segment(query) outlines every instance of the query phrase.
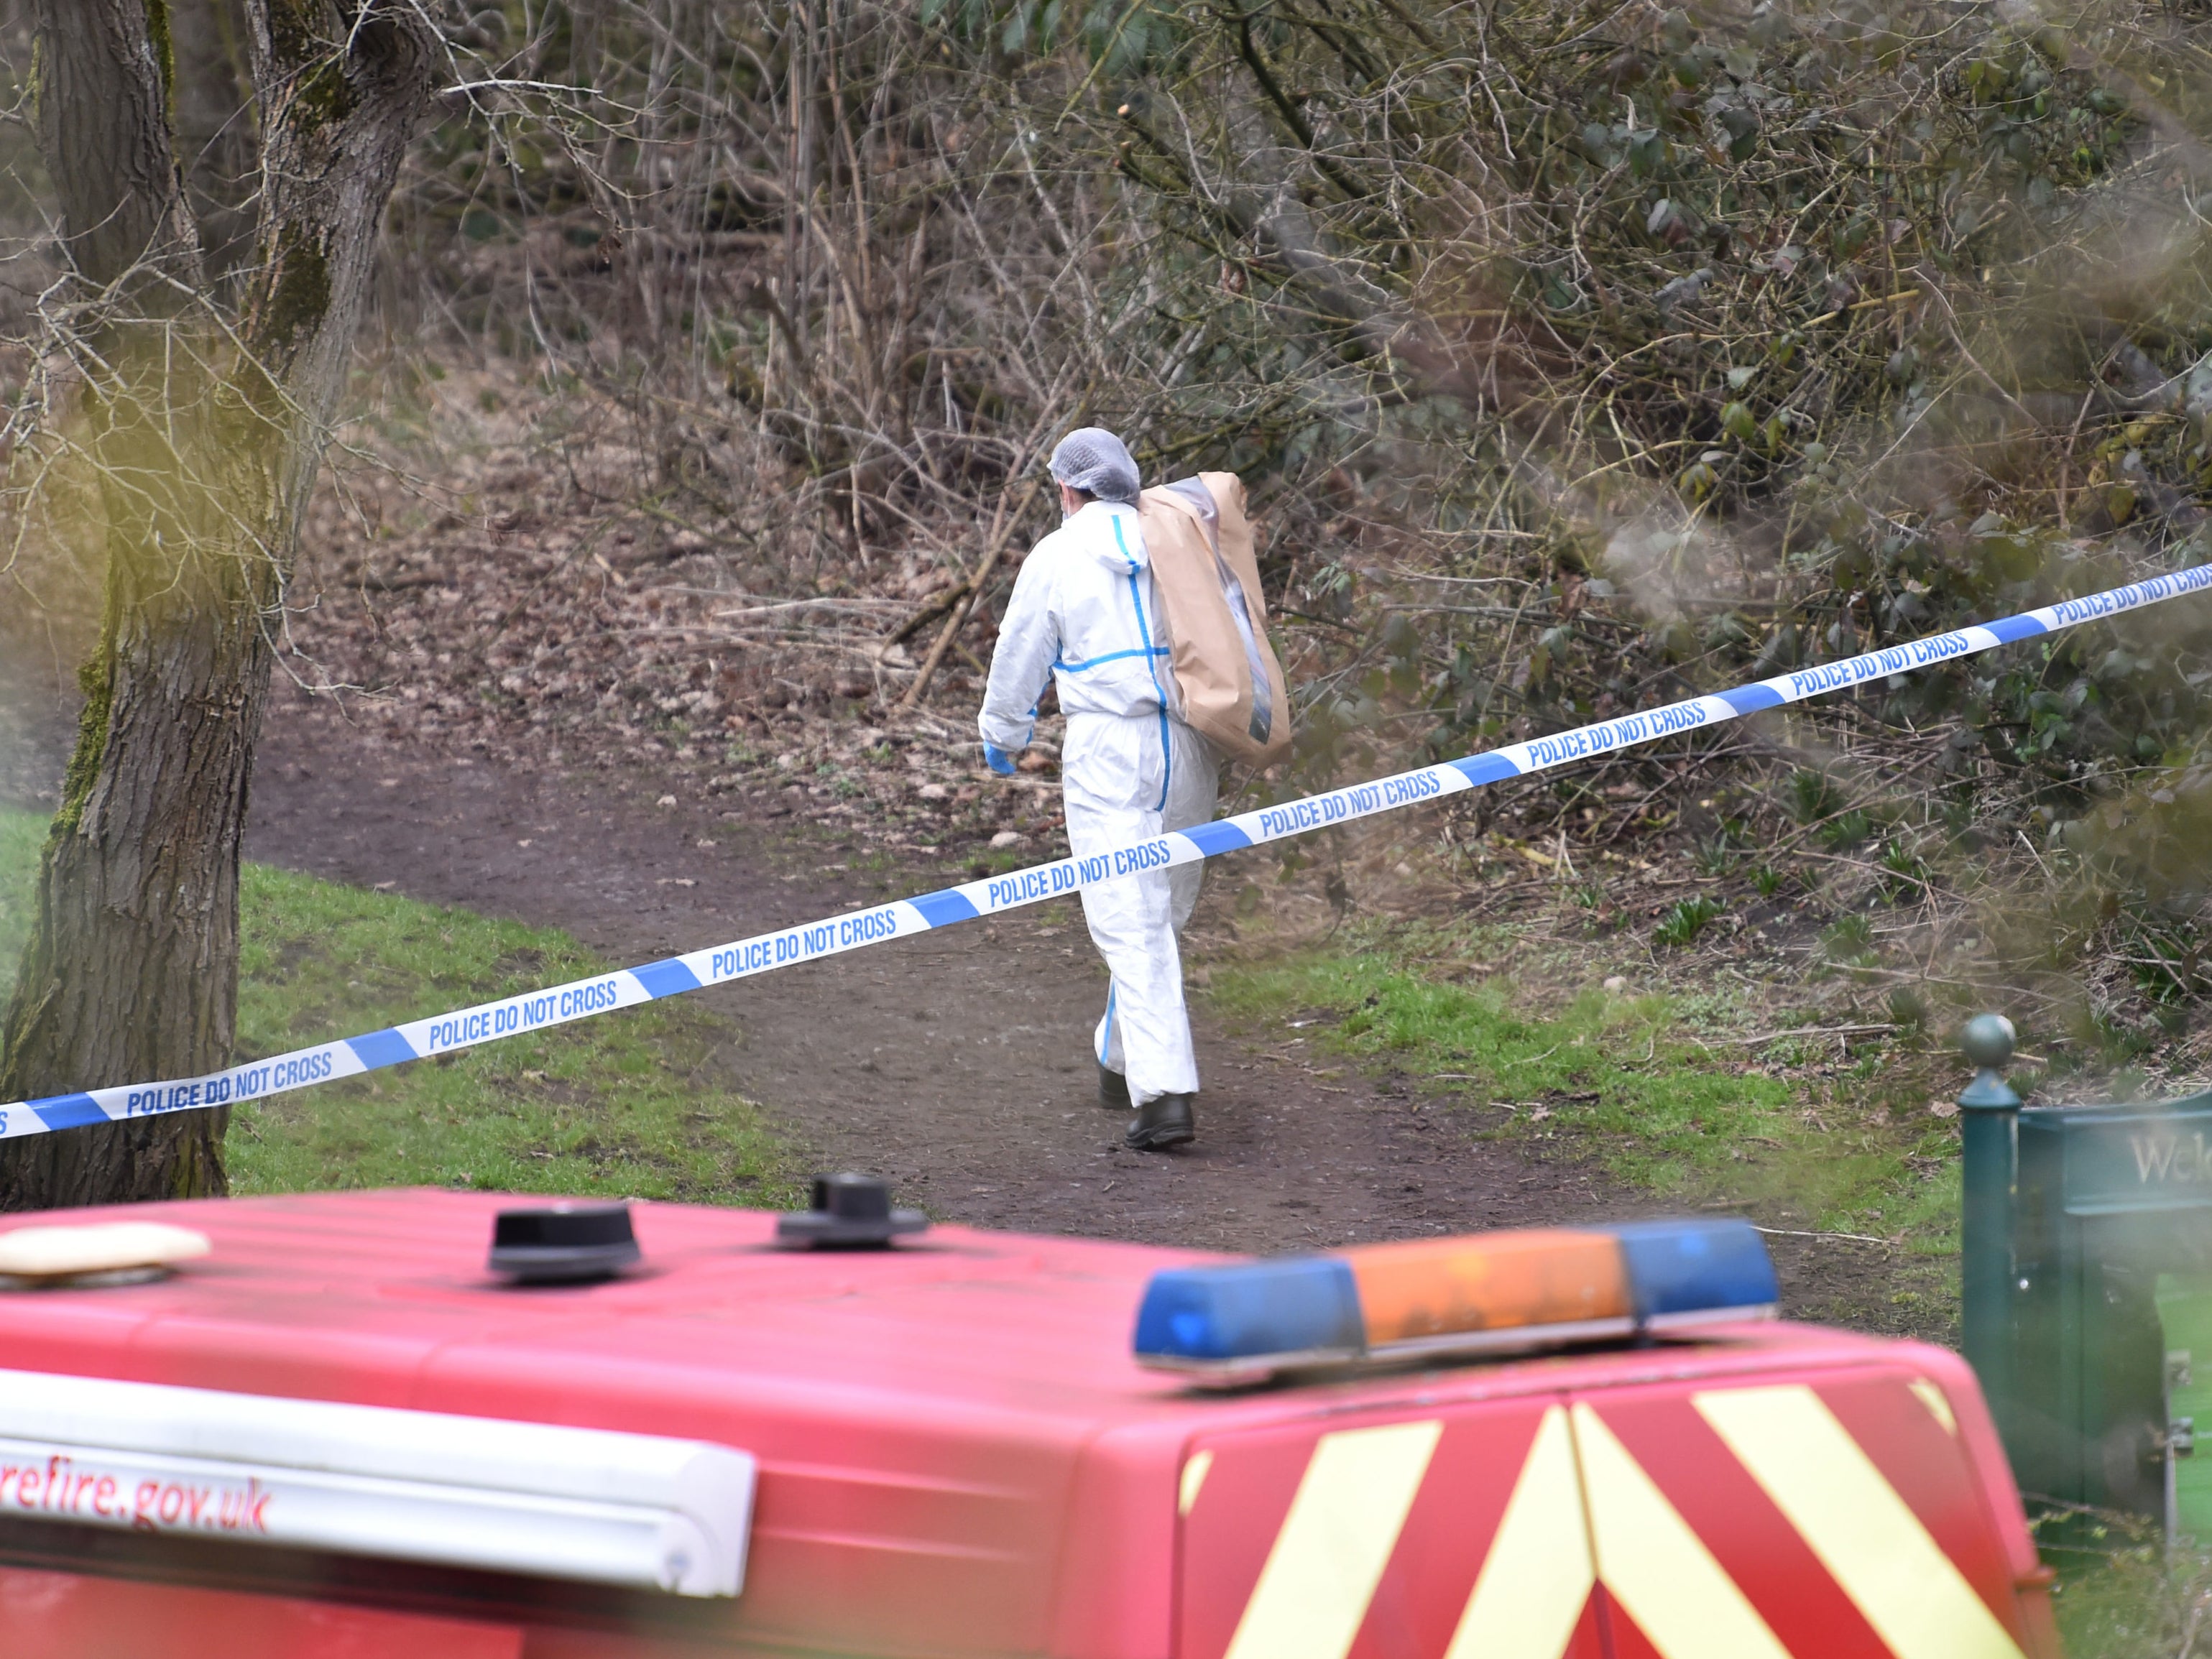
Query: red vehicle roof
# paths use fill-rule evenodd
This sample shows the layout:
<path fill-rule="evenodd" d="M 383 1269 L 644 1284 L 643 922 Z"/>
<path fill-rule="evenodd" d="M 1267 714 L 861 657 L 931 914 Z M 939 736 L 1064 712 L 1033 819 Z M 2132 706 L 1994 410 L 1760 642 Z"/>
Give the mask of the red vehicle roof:
<path fill-rule="evenodd" d="M 157 1217 L 208 1234 L 214 1252 L 172 1279 L 141 1285 L 0 1294 L 0 1367 L 648 1433 L 723 1443 L 754 1453 L 761 1467 L 746 1589 L 734 1602 L 616 1612 L 751 1647 L 887 1654 L 1164 1655 L 1172 1646 L 1179 1472 L 1194 1438 L 1287 1422 L 1731 1376 L 1809 1376 L 1873 1364 L 1935 1377 L 1957 1402 L 1978 1467 L 2003 1468 L 1964 1367 L 1946 1352 L 1787 1322 L 1733 1326 L 1697 1341 L 1397 1371 L 1232 1394 L 1200 1392 L 1132 1362 L 1130 1336 L 1140 1293 L 1156 1269 L 1220 1258 L 1131 1244 L 940 1227 L 886 1252 L 787 1252 L 772 1248 L 773 1217 L 759 1212 L 641 1203 L 634 1212 L 645 1267 L 616 1283 L 520 1290 L 492 1279 L 483 1266 L 495 1212 L 525 1200 L 477 1193 L 395 1191 L 184 1203 L 70 1214 L 69 1221 Z M 23 1560 L 34 1529 L 18 1522 L 0 1536 L 0 1553 Z"/>

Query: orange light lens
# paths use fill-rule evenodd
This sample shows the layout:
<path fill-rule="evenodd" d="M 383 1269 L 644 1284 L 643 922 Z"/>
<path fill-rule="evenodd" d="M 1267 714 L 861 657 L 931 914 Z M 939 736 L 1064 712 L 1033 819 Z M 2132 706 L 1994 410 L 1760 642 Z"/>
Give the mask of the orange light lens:
<path fill-rule="evenodd" d="M 1634 1311 L 1618 1240 L 1609 1234 L 1559 1230 L 1540 1230 L 1352 1248 L 1339 1252 L 1352 1267 L 1370 1346 L 1454 1334 L 1629 1316 Z"/>

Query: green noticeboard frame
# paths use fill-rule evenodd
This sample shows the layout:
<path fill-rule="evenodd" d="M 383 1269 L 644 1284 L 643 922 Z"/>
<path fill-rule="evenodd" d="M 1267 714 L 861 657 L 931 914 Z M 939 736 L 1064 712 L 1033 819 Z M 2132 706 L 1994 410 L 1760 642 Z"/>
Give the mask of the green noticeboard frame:
<path fill-rule="evenodd" d="M 2077 1506 L 2131 1512 L 2154 1524 L 2212 1541 L 2212 1454 L 2201 1469 L 2192 1456 L 2194 1422 L 2212 1425 L 2212 1091 L 2164 1103 L 2019 1110 L 2003 1329 L 2007 1337 L 1991 1402 L 2024 1494 L 2063 1512 Z"/>

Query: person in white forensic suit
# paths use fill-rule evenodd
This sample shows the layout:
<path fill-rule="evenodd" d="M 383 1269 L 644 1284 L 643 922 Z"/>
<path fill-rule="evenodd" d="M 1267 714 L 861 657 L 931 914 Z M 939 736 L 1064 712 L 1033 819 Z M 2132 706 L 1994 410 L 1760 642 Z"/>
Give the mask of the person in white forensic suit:
<path fill-rule="evenodd" d="M 1055 684 L 1066 727 L 1060 765 L 1070 850 L 1078 859 L 1121 849 L 1212 818 L 1220 760 L 1206 741 L 1176 717 L 1181 706 L 1137 513 L 1139 471 L 1126 446 L 1113 433 L 1090 427 L 1069 433 L 1054 450 L 1049 470 L 1060 486 L 1064 523 L 1036 546 L 1020 569 L 999 634 L 979 723 L 988 765 L 1003 775 L 1015 771 L 1015 755 L 1030 743 L 1038 701 L 1048 679 Z M 1198 1075 L 1185 1000 L 1178 937 L 1198 898 L 1203 863 L 1142 871 L 1081 890 L 1086 924 L 1112 977 L 1095 1039 L 1101 1103 L 1132 1114 L 1125 1140 L 1139 1150 L 1160 1150 L 1193 1140 Z"/>

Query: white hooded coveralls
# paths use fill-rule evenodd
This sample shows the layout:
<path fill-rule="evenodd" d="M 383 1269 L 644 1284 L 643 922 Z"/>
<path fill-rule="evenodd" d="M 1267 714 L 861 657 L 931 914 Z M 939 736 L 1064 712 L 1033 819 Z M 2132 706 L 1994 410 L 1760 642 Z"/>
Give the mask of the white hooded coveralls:
<path fill-rule="evenodd" d="M 979 723 L 984 741 L 1012 753 L 1027 744 L 1047 675 L 1054 677 L 1067 727 L 1061 765 L 1066 825 L 1072 854 L 1086 857 L 1210 820 L 1215 811 L 1218 759 L 1205 740 L 1175 716 L 1180 702 L 1135 507 L 1095 500 L 1037 544 L 1021 568 L 1000 630 Z M 1167 1093 L 1196 1093 L 1199 1083 L 1184 997 L 1177 937 L 1197 900 L 1204 865 L 1196 862 L 1132 875 L 1081 891 L 1087 927 L 1112 975 L 1105 1012 L 1097 1027 L 1094 1048 L 1102 1065 L 1124 1075 L 1134 1105 Z"/>

